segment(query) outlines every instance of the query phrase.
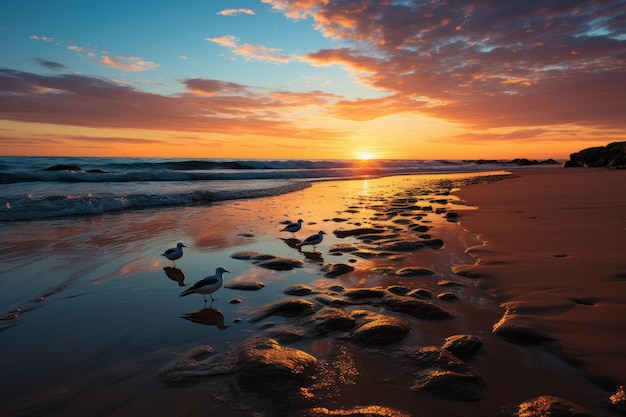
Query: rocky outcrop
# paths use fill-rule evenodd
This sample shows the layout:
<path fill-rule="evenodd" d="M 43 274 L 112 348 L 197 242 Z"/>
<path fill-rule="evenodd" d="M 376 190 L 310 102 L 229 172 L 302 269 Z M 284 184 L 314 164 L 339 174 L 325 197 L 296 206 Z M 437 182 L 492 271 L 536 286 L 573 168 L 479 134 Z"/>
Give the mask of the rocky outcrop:
<path fill-rule="evenodd" d="M 604 146 L 587 148 L 570 155 L 570 160 L 564 163 L 564 167 L 605 167 L 613 169 L 626 169 L 626 142 L 615 142 Z"/>

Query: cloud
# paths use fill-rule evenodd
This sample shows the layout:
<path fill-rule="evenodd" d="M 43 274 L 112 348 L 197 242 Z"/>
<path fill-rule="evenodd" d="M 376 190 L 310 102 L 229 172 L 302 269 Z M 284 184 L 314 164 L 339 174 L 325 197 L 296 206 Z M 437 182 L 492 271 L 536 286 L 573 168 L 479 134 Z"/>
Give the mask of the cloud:
<path fill-rule="evenodd" d="M 212 133 L 228 135 L 263 136 L 284 138 L 335 139 L 343 137 L 346 133 L 341 131 L 320 128 L 304 129 L 289 120 L 290 114 L 304 108 L 317 109 L 318 105 L 330 104 L 336 97 L 320 92 L 298 93 L 275 91 L 260 93 L 258 88 L 216 80 L 195 78 L 182 81 L 187 90 L 175 96 L 166 96 L 140 91 L 129 86 L 103 78 L 72 74 L 49 76 L 0 68 L 0 114 L 3 120 L 101 128 L 136 129 L 189 132 L 208 134 Z"/>
<path fill-rule="evenodd" d="M 626 118 L 622 109 L 626 108 L 626 72 L 623 67 L 626 60 L 626 0 L 608 2 L 575 0 L 564 2 L 556 0 L 515 2 L 503 2 L 495 0 L 476 0 L 465 2 L 449 2 L 445 7 L 439 2 L 373 2 L 366 0 L 331 2 L 323 0 L 262 0 L 292 19 L 312 19 L 317 30 L 339 43 L 337 48 L 311 52 L 301 59 L 317 65 L 339 65 L 355 73 L 360 83 L 389 94 L 383 105 L 369 107 L 367 117 L 382 116 L 405 106 L 405 111 L 413 111 L 477 128 L 573 124 L 603 128 L 626 128 Z M 352 103 L 364 117 L 364 100 Z M 341 103 L 344 107 L 340 113 L 348 117 L 348 103 Z"/>
<path fill-rule="evenodd" d="M 273 63 L 287 63 L 294 59 L 294 57 L 281 54 L 282 50 L 277 48 L 273 48 L 260 45 L 255 45 L 247 44 L 239 45 L 237 37 L 230 35 L 212 38 L 205 38 L 205 40 L 210 41 L 231 49 L 234 54 L 242 56 L 247 60 L 255 60 Z"/>
<path fill-rule="evenodd" d="M 235 9 L 226 9 L 222 10 L 216 14 L 226 16 L 232 16 L 240 14 L 254 15 L 255 13 L 253 10 L 245 8 L 239 8 Z"/>
<path fill-rule="evenodd" d="M 47 42 L 53 42 L 54 40 L 54 38 L 46 37 L 44 36 L 32 35 L 28 38 L 35 40 L 39 40 Z"/>
<path fill-rule="evenodd" d="M 105 55 L 105 56 L 100 57 L 99 62 L 103 64 L 120 70 L 132 72 L 140 72 L 145 71 L 152 70 L 159 67 L 160 65 L 154 62 L 146 61 L 141 58 L 137 57 L 123 57 L 119 56 L 115 57 L 110 57 Z"/>
<path fill-rule="evenodd" d="M 35 58 L 34 61 L 38 64 L 46 68 L 53 70 L 62 70 L 67 68 L 68 67 L 64 64 L 63 64 L 56 62 L 46 60 L 39 58 Z"/>

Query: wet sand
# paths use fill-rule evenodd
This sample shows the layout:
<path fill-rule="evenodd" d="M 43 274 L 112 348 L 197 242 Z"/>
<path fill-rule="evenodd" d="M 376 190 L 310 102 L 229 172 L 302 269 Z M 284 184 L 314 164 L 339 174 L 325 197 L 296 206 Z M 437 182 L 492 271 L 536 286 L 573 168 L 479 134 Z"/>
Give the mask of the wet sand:
<path fill-rule="evenodd" d="M 398 411 L 392 415 L 457 416 L 501 415 L 515 411 L 518 403 L 540 395 L 558 395 L 593 410 L 598 416 L 613 416 L 607 400 L 616 382 L 624 383 L 622 350 L 624 262 L 617 254 L 624 240 L 624 172 L 541 169 L 515 172 L 522 177 L 470 186 L 451 194 L 455 186 L 465 183 L 470 175 L 416 176 L 320 183 L 306 190 L 276 197 L 163 210 L 149 210 L 86 218 L 0 225 L 6 247 L 1 260 L 8 267 L 0 275 L 2 286 L 0 353 L 1 416 L 164 415 L 278 415 L 275 405 L 253 391 L 239 389 L 232 375 L 193 378 L 183 384 L 169 384 L 160 377 L 162 369 L 198 346 L 210 346 L 218 356 L 233 351 L 249 337 L 277 337 L 282 345 L 314 355 L 321 370 L 309 388 L 314 394 L 313 405 L 335 410 L 381 405 Z M 353 340 L 353 332 L 314 333 L 307 318 L 274 313 L 258 321 L 249 320 L 264 306 L 287 297 L 283 289 L 294 284 L 310 286 L 313 293 L 299 297 L 321 306 L 320 297 L 331 295 L 345 301 L 350 290 L 399 287 L 424 290 L 434 297 L 427 301 L 450 312 L 453 318 L 442 320 L 421 319 L 388 309 L 387 296 L 354 300 L 344 310 L 349 313 L 359 308 L 400 318 L 410 326 L 406 336 L 379 347 Z M 447 337 L 462 334 L 477 336 L 484 348 L 464 362 L 484 383 L 477 398 L 471 401 L 450 400 L 418 388 L 428 370 L 407 367 L 407 351 L 442 346 Z M 548 328 L 546 333 L 557 339 L 530 345 L 514 343 L 493 333 L 492 328 L 504 315 L 508 309 Z M 257 292 L 223 288 L 213 295 L 218 299 L 206 309 L 199 294 L 179 299 L 178 293 L 221 265 L 230 270 L 225 282 L 264 282 Z M 444 246 L 383 254 L 384 240 L 341 237 L 333 232 L 365 227 L 381 228 L 391 242 L 442 239 Z M 246 250 L 299 260 L 303 266 L 289 270 L 271 270 L 231 256 Z M 304 219 L 298 240 L 323 229 L 328 234 L 316 250 L 294 248 L 291 234 L 280 231 L 287 220 Z M 185 280 L 163 269 L 173 265 L 159 254 L 179 241 L 186 243 L 185 255 L 176 263 Z M 324 275 L 324 266 L 333 262 L 353 266 L 353 271 L 334 277 Z M 434 275 L 404 276 L 398 272 L 405 268 L 430 268 Z M 537 230 L 550 232 L 532 236 L 530 224 L 542 224 Z M 617 227 L 607 237 L 607 220 Z M 587 340 L 590 330 L 599 342 Z M 437 298 L 446 292 L 457 298 Z M 549 190 L 536 185 L 554 184 Z"/>
<path fill-rule="evenodd" d="M 456 194 L 480 209 L 464 213 L 461 222 L 463 227 L 478 234 L 486 244 L 468 251 L 479 259 L 475 270 L 492 278 L 488 284 L 502 306 L 529 317 L 538 326 L 544 326 L 558 340 L 556 350 L 568 360 L 582 367 L 599 383 L 609 388 L 626 383 L 626 296 L 626 171 L 601 169 L 563 169 L 517 170 L 518 178 L 499 183 L 475 185 L 463 189 Z"/>

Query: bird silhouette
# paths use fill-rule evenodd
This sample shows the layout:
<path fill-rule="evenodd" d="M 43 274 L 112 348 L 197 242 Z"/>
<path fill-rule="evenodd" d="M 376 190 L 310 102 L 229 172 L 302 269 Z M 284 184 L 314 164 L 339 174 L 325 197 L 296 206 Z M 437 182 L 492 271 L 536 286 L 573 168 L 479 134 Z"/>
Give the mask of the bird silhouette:
<path fill-rule="evenodd" d="M 302 246 L 306 246 L 309 245 L 313 246 L 313 250 L 315 250 L 317 244 L 321 243 L 323 239 L 323 235 L 327 234 L 326 233 L 322 231 L 321 231 L 316 234 L 312 235 L 308 237 L 303 241 L 300 244 L 296 245 L 300 248 L 302 248 Z"/>
<path fill-rule="evenodd" d="M 281 231 L 284 231 L 291 232 L 295 238 L 295 232 L 299 231 L 301 228 L 303 221 L 304 220 L 299 219 L 298 221 L 294 223 L 290 223 L 284 227 Z"/>
<path fill-rule="evenodd" d="M 215 301 L 211 294 L 219 289 L 223 284 L 223 273 L 228 273 L 231 272 L 222 267 L 218 267 L 216 270 L 214 275 L 208 276 L 195 283 L 193 286 L 184 291 L 179 294 L 180 298 L 194 293 L 202 294 L 206 304 L 206 295 L 208 294 L 213 302 Z"/>
<path fill-rule="evenodd" d="M 183 255 L 183 247 L 187 247 L 181 242 L 179 242 L 175 248 L 172 248 L 168 249 L 163 253 L 161 255 L 172 261 L 174 266 L 176 265 L 176 260 L 181 258 Z"/>

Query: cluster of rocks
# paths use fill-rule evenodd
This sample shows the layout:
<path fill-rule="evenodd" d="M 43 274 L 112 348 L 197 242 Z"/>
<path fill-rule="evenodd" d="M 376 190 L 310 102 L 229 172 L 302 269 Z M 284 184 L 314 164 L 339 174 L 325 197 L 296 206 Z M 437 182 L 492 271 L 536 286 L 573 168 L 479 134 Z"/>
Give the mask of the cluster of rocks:
<path fill-rule="evenodd" d="M 403 265 L 399 267 L 383 266 L 370 270 L 371 275 L 398 278 L 403 284 L 367 287 L 347 287 L 328 281 L 328 286 L 314 287 L 304 284 L 287 285 L 283 290 L 286 296 L 251 310 L 246 320 L 258 329 L 252 336 L 225 352 L 214 352 L 208 345 L 193 349 L 160 370 L 159 377 L 169 384 L 183 384 L 202 378 L 226 378 L 233 404 L 244 393 L 263 403 L 277 415 L 314 416 L 359 416 L 402 417 L 412 415 L 406 411 L 375 405 L 329 408 L 340 384 L 353 384 L 360 371 L 355 363 L 339 368 L 337 364 L 350 358 L 349 350 L 363 352 L 391 368 L 388 372 L 403 382 L 400 388 L 409 395 L 424 395 L 455 402 L 475 402 L 485 397 L 489 383 L 478 370 L 484 352 L 488 351 L 481 338 L 472 334 L 452 334 L 439 346 L 416 346 L 412 337 L 423 322 L 455 320 L 458 303 L 463 303 L 467 282 L 480 277 L 461 265 L 444 277 L 433 269 L 417 265 Z M 333 221 L 345 225 L 332 232 L 336 237 L 347 241 L 330 245 L 329 256 L 350 256 L 349 262 L 320 262 L 318 274 L 331 279 L 353 272 L 358 259 L 401 260 L 410 253 L 421 250 L 440 250 L 446 243 L 432 235 L 434 226 L 428 216 L 440 215 L 449 220 L 459 216 L 448 210 L 448 191 L 460 184 L 450 181 L 435 184 L 435 188 L 394 196 L 384 203 L 380 201 L 366 207 L 374 213 L 366 225 L 340 218 Z M 519 344 L 537 344 L 550 339 L 549 333 L 537 328 L 511 306 L 493 329 L 494 334 Z M 510 416 L 591 416 L 590 412 L 562 398 L 541 396 L 511 407 Z M 232 254 L 231 258 L 250 262 L 256 266 L 277 271 L 285 271 L 306 266 L 302 260 L 246 250 Z M 225 287 L 244 290 L 261 290 L 264 286 L 262 282 L 226 282 Z M 323 355 L 310 347 L 322 338 L 329 347 Z M 362 207 L 348 207 L 356 213 Z M 498 180 L 505 176 L 487 179 Z"/>
<path fill-rule="evenodd" d="M 516 158 L 511 160 L 480 159 L 476 160 L 466 160 L 463 162 L 471 162 L 482 165 L 485 164 L 501 164 L 521 166 L 544 165 L 560 165 L 560 163 L 553 159 L 548 159 L 539 161 L 534 159 L 531 160 L 526 158 Z"/>
<path fill-rule="evenodd" d="M 564 163 L 564 167 L 606 167 L 612 169 L 626 169 L 626 142 L 614 142 L 604 146 L 587 148 L 570 155 L 570 159 Z"/>

